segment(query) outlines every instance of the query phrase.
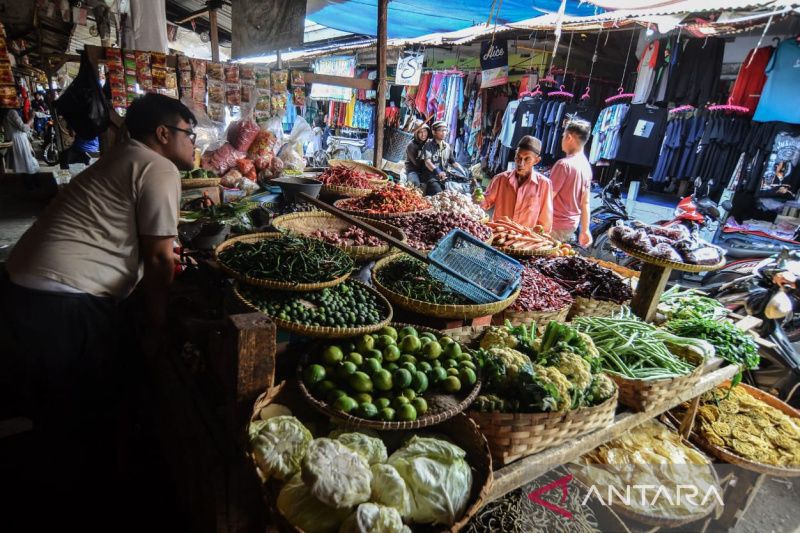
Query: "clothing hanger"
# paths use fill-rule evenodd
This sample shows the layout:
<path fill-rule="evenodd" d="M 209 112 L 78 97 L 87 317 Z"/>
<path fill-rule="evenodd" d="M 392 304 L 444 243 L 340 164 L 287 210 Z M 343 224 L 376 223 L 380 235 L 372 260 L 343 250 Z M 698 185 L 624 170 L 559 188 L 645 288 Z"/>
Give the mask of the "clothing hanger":
<path fill-rule="evenodd" d="M 730 103 L 732 98 L 729 98 L 727 104 L 721 105 L 709 105 L 705 108 L 709 111 L 716 111 L 731 112 L 737 114 L 749 113 L 749 108 L 743 106 L 733 105 Z"/>
<path fill-rule="evenodd" d="M 618 94 L 610 97 L 605 100 L 606 105 L 619 101 L 627 99 L 631 99 L 636 95 L 633 93 L 624 93 L 624 87 L 625 77 L 627 73 L 627 68 L 630 56 L 635 30 L 632 30 L 631 37 L 623 71 L 618 90 Z"/>
<path fill-rule="evenodd" d="M 695 107 L 691 105 L 684 105 L 677 107 L 669 111 L 670 114 L 675 114 L 687 112 L 696 110 L 695 109 Z"/>
<path fill-rule="evenodd" d="M 574 98 L 574 94 L 570 92 L 564 90 L 565 86 L 562 84 L 557 91 L 550 92 L 547 96 L 550 97 L 570 99 Z M 568 70 L 568 66 L 571 52 L 571 48 L 574 36 L 574 32 L 570 34 L 570 39 L 567 56 L 564 67 L 564 72 L 563 81 L 566 81 L 566 77 Z"/>
<path fill-rule="evenodd" d="M 596 62 L 598 58 L 598 50 L 600 38 L 602 31 L 602 26 L 597 35 L 596 43 L 594 52 L 591 61 L 590 71 L 587 82 L 586 88 L 584 94 L 580 98 L 582 104 L 591 98 L 590 94 L 590 90 L 592 79 L 593 71 Z"/>

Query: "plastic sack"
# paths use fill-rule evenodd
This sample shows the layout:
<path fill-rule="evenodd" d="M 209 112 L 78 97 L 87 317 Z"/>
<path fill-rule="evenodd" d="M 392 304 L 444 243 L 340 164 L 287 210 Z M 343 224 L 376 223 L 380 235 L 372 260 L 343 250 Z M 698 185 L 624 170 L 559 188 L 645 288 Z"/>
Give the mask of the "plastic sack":
<path fill-rule="evenodd" d="M 231 169 L 221 177 L 220 185 L 227 188 L 239 188 L 244 178 L 241 172 L 235 169 Z"/>
<path fill-rule="evenodd" d="M 202 154 L 201 161 L 202 168 L 215 171 L 219 175 L 223 175 L 230 169 L 236 166 L 237 160 L 244 158 L 246 154 L 236 150 L 229 143 L 225 143 L 216 150 L 208 150 Z"/>
<path fill-rule="evenodd" d="M 256 169 L 260 171 L 269 168 L 274 155 L 273 149 L 276 142 L 276 137 L 271 131 L 261 130 L 258 133 L 249 148 L 248 155 L 253 161 Z"/>
<path fill-rule="evenodd" d="M 78 74 L 55 103 L 56 109 L 64 118 L 69 126 L 83 139 L 93 139 L 108 128 L 110 122 L 109 109 L 109 102 L 105 99 L 97 77 L 96 69 L 92 65 L 85 51 L 81 52 L 81 62 Z"/>
<path fill-rule="evenodd" d="M 303 145 L 314 136 L 312 129 L 306 121 L 302 117 L 298 117 L 294 125 L 291 133 L 287 141 L 280 149 L 278 156 L 283 162 L 285 169 L 297 171 L 302 171 L 305 167 L 305 162 Z"/>
<path fill-rule="evenodd" d="M 251 144 L 258 134 L 260 130 L 257 124 L 250 119 L 242 119 L 231 124 L 227 131 L 227 139 L 238 151 L 247 152 Z"/>
<path fill-rule="evenodd" d="M 252 160 L 245 158 L 237 160 L 236 164 L 238 170 L 242 173 L 245 178 L 255 181 L 257 175 L 256 170 L 254 164 Z"/>
<path fill-rule="evenodd" d="M 196 135 L 195 147 L 200 150 L 201 154 L 211 150 L 215 150 L 225 143 L 224 130 L 219 124 L 211 120 L 203 108 L 190 98 L 186 97 L 181 99 L 182 103 L 187 106 L 194 115 L 197 122 L 193 129 Z"/>

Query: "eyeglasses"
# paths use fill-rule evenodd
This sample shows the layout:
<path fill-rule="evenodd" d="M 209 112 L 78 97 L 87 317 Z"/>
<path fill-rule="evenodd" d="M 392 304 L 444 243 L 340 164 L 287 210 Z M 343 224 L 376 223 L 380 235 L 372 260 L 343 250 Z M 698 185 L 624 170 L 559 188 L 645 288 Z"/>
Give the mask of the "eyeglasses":
<path fill-rule="evenodd" d="M 192 144 L 195 144 L 197 134 L 191 130 L 181 128 L 174 126 L 168 125 L 164 125 L 169 129 L 180 131 L 186 133 L 190 140 Z"/>

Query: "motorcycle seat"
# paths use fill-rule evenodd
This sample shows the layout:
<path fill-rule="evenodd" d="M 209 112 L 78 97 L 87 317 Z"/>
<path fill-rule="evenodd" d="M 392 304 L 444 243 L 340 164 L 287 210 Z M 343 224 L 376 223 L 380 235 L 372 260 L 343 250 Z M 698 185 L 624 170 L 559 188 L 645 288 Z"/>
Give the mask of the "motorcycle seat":
<path fill-rule="evenodd" d="M 706 197 L 695 201 L 698 211 L 699 212 L 704 215 L 708 215 L 715 219 L 719 219 L 720 215 L 717 203 L 712 200 Z"/>

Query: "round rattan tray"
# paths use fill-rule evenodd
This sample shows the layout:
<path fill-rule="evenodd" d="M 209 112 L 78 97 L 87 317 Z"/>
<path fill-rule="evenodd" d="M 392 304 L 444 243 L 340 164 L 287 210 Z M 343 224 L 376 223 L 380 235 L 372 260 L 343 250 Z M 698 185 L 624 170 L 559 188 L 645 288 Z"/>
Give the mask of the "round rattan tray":
<path fill-rule="evenodd" d="M 382 179 L 370 180 L 377 185 L 386 184 L 389 180 L 389 175 L 385 172 L 373 166 L 350 160 L 342 160 L 336 159 L 328 161 L 328 165 L 332 167 L 341 166 L 363 170 L 369 173 L 373 173 L 382 176 Z"/>
<path fill-rule="evenodd" d="M 611 237 L 609 232 L 609 241 L 614 246 L 618 248 L 627 254 L 648 263 L 667 268 L 688 272 L 701 272 L 717 270 L 723 267 L 726 263 L 724 256 L 720 262 L 714 265 L 700 265 L 671 261 L 658 258 L 644 252 L 638 249 L 621 243 Z"/>
<path fill-rule="evenodd" d="M 381 269 L 386 267 L 390 262 L 398 259 L 402 255 L 391 255 L 379 260 L 374 266 L 372 272 L 372 280 L 375 288 L 385 296 L 392 304 L 412 312 L 431 317 L 467 320 L 469 319 L 497 314 L 513 303 L 519 295 L 520 289 L 516 291 L 508 298 L 502 301 L 485 304 L 470 304 L 462 305 L 434 304 L 406 297 L 387 288 L 379 282 L 376 275 Z"/>
<path fill-rule="evenodd" d="M 466 452 L 466 460 L 473 472 L 473 481 L 467 506 L 463 515 L 451 526 L 438 526 L 414 525 L 416 529 L 427 531 L 447 531 L 455 533 L 465 526 L 469 521 L 483 506 L 490 492 L 493 480 L 492 460 L 486 440 L 473 421 L 463 414 L 458 414 L 436 426 L 435 432 L 446 437 Z M 267 389 L 254 403 L 250 421 L 259 420 L 262 409 L 274 403 L 278 403 L 287 407 L 303 422 L 316 429 L 314 437 L 325 437 L 333 427 L 329 419 L 314 411 L 309 411 L 295 382 L 289 381 Z M 267 480 L 260 469 L 254 455 L 251 450 L 250 457 L 256 473 L 263 483 L 264 499 L 271 511 L 271 515 L 277 519 L 280 531 L 302 532 L 297 528 L 292 526 L 277 508 L 277 499 L 282 483 L 276 480 Z M 381 434 L 390 454 L 416 432 Z"/>
<path fill-rule="evenodd" d="M 278 230 L 308 236 L 320 229 L 332 229 L 341 230 L 351 226 L 348 222 L 326 212 L 316 211 L 318 212 L 299 212 L 278 216 L 272 221 L 272 225 Z M 383 246 L 334 245 L 349 254 L 355 261 L 369 261 L 377 259 L 389 253 L 392 247 L 386 242 Z M 403 231 L 389 224 L 375 220 L 360 219 L 404 242 L 406 237 Z"/>
<path fill-rule="evenodd" d="M 776 477 L 800 477 L 800 463 L 792 468 L 783 467 L 756 462 L 743 457 L 728 449 L 710 443 L 698 433 L 693 431 L 691 437 L 692 442 L 705 452 L 727 463 L 735 465 L 747 470 Z M 755 398 L 797 420 L 796 424 L 800 425 L 800 412 L 772 395 L 754 387 L 741 383 L 736 387 L 741 387 Z M 728 381 L 719 385 L 719 387 L 729 387 L 732 382 Z"/>
<path fill-rule="evenodd" d="M 214 258 L 221 270 L 237 280 L 247 284 L 263 288 L 279 290 L 294 291 L 312 291 L 335 286 L 343 282 L 350 277 L 350 273 L 330 281 L 315 283 L 292 283 L 261 279 L 242 274 L 230 268 L 221 261 L 219 256 L 222 251 L 238 242 L 252 243 L 267 239 L 272 239 L 282 237 L 283 233 L 255 233 L 229 239 L 220 244 L 214 251 Z"/>
<path fill-rule="evenodd" d="M 384 318 L 377 324 L 346 328 L 340 328 L 324 326 L 309 326 L 280 319 L 263 311 L 257 306 L 249 301 L 240 291 L 238 285 L 234 286 L 233 291 L 235 298 L 244 305 L 256 312 L 264 314 L 274 321 L 279 328 L 300 335 L 317 338 L 332 339 L 346 338 L 375 332 L 390 323 L 393 315 L 392 307 L 385 297 L 370 287 L 353 280 L 367 288 L 384 308 L 385 312 Z"/>
<path fill-rule="evenodd" d="M 327 403 L 315 398 L 305 385 L 302 378 L 303 364 L 297 366 L 297 377 L 301 393 L 309 403 L 319 411 L 329 416 L 344 421 L 348 426 L 385 431 L 410 430 L 422 428 L 438 424 L 464 411 L 478 396 L 481 386 L 480 376 L 471 390 L 462 392 L 458 395 L 439 393 L 425 393 L 421 395 L 429 403 L 429 409 L 425 415 L 413 421 L 401 421 L 389 422 L 365 419 L 334 409 Z M 442 332 L 429 328 L 413 325 L 414 328 L 421 332 L 428 331 L 444 337 Z M 399 329 L 408 324 L 392 323 Z"/>
<path fill-rule="evenodd" d="M 342 206 L 342 202 L 348 199 L 342 199 L 335 201 L 333 205 L 345 213 L 364 218 L 380 220 L 390 220 L 395 218 L 431 213 L 435 211 L 432 207 L 428 209 L 399 213 L 390 213 L 380 214 L 368 213 L 363 211 L 353 210 Z"/>
<path fill-rule="evenodd" d="M 185 179 L 181 179 L 181 189 L 189 189 L 196 188 L 217 186 L 221 182 L 220 178 L 189 178 Z"/>

